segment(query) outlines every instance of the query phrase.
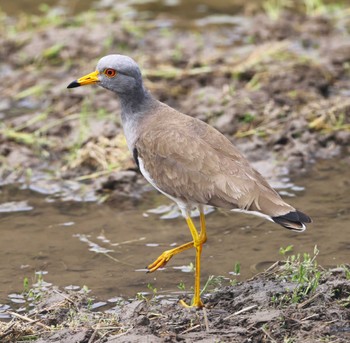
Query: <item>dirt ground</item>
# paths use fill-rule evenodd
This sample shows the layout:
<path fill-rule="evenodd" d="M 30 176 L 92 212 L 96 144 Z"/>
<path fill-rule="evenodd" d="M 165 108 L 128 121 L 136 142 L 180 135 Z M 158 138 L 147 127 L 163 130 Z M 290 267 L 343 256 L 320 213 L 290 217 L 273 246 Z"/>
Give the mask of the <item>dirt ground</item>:
<path fill-rule="evenodd" d="M 145 184 L 128 152 L 120 125 L 118 100 L 99 88 L 67 90 L 66 86 L 73 80 L 94 70 L 98 58 L 109 53 L 123 53 L 131 56 L 141 65 L 147 86 L 157 98 L 182 111 L 210 123 L 226 135 L 253 162 L 266 161 L 284 166 L 292 173 L 301 174 L 318 159 L 338 157 L 349 158 L 350 148 L 350 9 L 341 9 L 313 15 L 285 10 L 274 20 L 262 11 L 221 24 L 200 20 L 188 26 L 179 26 L 159 16 L 151 20 L 127 16 L 126 9 L 114 5 L 109 9 L 85 12 L 76 16 L 63 15 L 48 11 L 39 16 L 21 15 L 14 19 L 0 14 L 0 74 L 2 81 L 0 85 L 0 185 L 20 183 L 44 193 L 49 192 L 52 186 L 64 187 L 66 179 L 81 187 L 81 201 L 92 190 L 101 201 L 138 197 Z M 87 294 L 67 293 L 57 290 L 42 294 L 31 311 L 8 322 L 0 322 L 0 342 L 20 342 L 25 339 L 42 343 L 69 342 L 344 342 L 350 342 L 350 290 L 349 271 L 345 267 L 323 272 L 314 290 L 305 290 L 305 283 L 286 276 L 280 265 L 246 282 L 218 289 L 206 297 L 204 310 L 184 309 L 175 302 L 159 297 L 129 301 L 121 300 L 112 313 L 91 311 Z"/>
<path fill-rule="evenodd" d="M 8 323 L 0 322 L 0 338 L 3 343 L 11 342 L 34 341 L 42 343 L 51 343 L 134 342 L 243 342 L 330 342 L 344 343 L 350 341 L 350 275 L 349 267 L 338 268 L 321 272 L 317 287 L 311 293 L 305 292 L 308 282 L 292 281 L 294 275 L 286 273 L 286 262 L 272 265 L 268 271 L 245 282 L 216 289 L 205 296 L 205 309 L 184 308 L 175 301 L 156 296 L 130 301 L 121 300 L 112 310 L 103 312 L 91 310 L 87 294 L 74 292 L 66 293 L 55 289 L 41 292 L 41 296 L 27 316 L 16 316 Z M 317 274 L 316 269 L 308 274 L 309 280 Z M 298 302 L 292 299 L 296 294 Z"/>

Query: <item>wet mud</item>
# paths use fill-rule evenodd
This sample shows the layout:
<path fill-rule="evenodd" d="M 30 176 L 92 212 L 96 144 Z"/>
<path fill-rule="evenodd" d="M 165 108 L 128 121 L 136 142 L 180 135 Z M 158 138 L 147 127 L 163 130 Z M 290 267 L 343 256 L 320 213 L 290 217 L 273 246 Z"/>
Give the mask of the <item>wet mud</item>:
<path fill-rule="evenodd" d="M 131 301 L 119 300 L 112 310 L 101 312 L 93 310 L 87 292 L 63 292 L 57 289 L 41 293 L 41 298 L 36 303 L 35 309 L 30 311 L 28 316 L 15 315 L 9 323 L 0 323 L 0 337 L 2 343 L 18 342 L 27 337 L 40 343 L 77 342 L 214 342 L 320 342 L 327 341 L 341 343 L 349 342 L 350 336 L 350 311 L 349 306 L 350 284 L 348 267 L 339 268 L 323 271 L 316 291 L 300 298 L 297 303 L 292 301 L 292 294 L 303 291 L 300 284 L 285 277 L 283 270 L 285 266 L 283 262 L 274 264 L 267 272 L 260 274 L 245 282 L 217 289 L 205 298 L 205 309 L 184 308 L 175 301 L 157 296 Z"/>

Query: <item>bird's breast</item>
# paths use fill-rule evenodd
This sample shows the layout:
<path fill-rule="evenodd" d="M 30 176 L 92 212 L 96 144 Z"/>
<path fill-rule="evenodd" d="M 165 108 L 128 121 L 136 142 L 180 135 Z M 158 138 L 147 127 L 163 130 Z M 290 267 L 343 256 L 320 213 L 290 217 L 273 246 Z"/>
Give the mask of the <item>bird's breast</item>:
<path fill-rule="evenodd" d="M 136 121 L 131 119 L 126 119 L 128 120 L 122 120 L 122 124 L 124 133 L 127 143 L 130 152 L 133 152 L 135 145 L 135 143 L 138 137 L 138 126 Z"/>

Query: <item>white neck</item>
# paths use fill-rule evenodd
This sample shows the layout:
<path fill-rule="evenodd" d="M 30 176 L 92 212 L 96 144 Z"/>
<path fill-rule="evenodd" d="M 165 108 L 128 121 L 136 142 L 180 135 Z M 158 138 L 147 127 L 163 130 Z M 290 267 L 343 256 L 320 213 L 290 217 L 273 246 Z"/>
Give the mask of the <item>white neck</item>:
<path fill-rule="evenodd" d="M 137 118 L 134 118 L 135 114 L 130 115 L 132 116 L 122 116 L 122 124 L 127 143 L 128 147 L 131 152 L 133 152 L 134 146 L 138 136 L 138 129 L 137 131 L 138 126 L 138 122 Z"/>

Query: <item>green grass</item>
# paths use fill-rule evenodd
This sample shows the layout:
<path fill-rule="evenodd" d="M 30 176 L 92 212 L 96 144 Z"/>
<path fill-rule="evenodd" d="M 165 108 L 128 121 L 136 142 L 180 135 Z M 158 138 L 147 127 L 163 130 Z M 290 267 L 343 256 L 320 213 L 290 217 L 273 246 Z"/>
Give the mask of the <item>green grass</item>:
<path fill-rule="evenodd" d="M 264 10 L 270 19 L 274 21 L 278 19 L 285 8 L 290 6 L 292 4 L 291 0 L 265 0 L 262 4 L 262 6 Z"/>
<path fill-rule="evenodd" d="M 350 280 L 350 269 L 345 265 L 341 265 L 340 267 L 344 270 L 345 276 L 347 280 Z"/>
<path fill-rule="evenodd" d="M 293 255 L 289 256 L 284 262 L 281 272 L 278 277 L 287 282 L 292 282 L 295 286 L 291 289 L 287 289 L 287 292 L 283 294 L 275 294 L 272 298 L 272 302 L 279 304 L 300 303 L 308 296 L 314 293 L 319 285 L 320 280 L 324 272 L 319 266 L 316 259 L 319 253 L 317 246 L 315 246 L 312 255 L 308 253 Z M 292 251 L 293 246 L 289 246 L 286 248 L 281 248 L 280 252 L 284 257 L 287 252 Z"/>
<path fill-rule="evenodd" d="M 233 269 L 233 275 L 240 275 L 241 269 L 241 264 L 238 262 L 236 262 Z"/>
<path fill-rule="evenodd" d="M 310 16 L 312 16 L 326 13 L 327 11 L 327 7 L 323 1 L 324 0 L 303 0 L 303 2 L 305 9 L 305 13 Z"/>
<path fill-rule="evenodd" d="M 60 43 L 57 43 L 48 48 L 43 51 L 42 56 L 45 61 L 50 60 L 48 61 L 53 61 L 60 62 L 59 60 L 60 54 L 64 47 L 64 44 Z"/>
<path fill-rule="evenodd" d="M 285 255 L 289 252 L 292 252 L 293 250 L 293 245 L 290 245 L 285 248 L 281 247 L 279 250 L 279 253 L 283 256 L 287 256 Z"/>
<path fill-rule="evenodd" d="M 222 286 L 225 279 L 225 277 L 223 276 L 218 276 L 210 275 L 207 280 L 200 293 L 202 295 L 207 292 L 215 290 L 217 288 Z"/>
<path fill-rule="evenodd" d="M 47 138 L 38 136 L 34 133 L 17 131 L 16 130 L 9 127 L 4 126 L 0 126 L 0 134 L 1 134 L 8 139 L 28 146 L 37 146 L 35 147 L 44 146 L 50 146 L 50 142 Z"/>
<path fill-rule="evenodd" d="M 243 116 L 240 120 L 241 122 L 246 123 L 248 124 L 253 122 L 255 119 L 255 115 L 248 112 L 246 114 L 245 112 Z"/>
<path fill-rule="evenodd" d="M 299 0 L 295 1 L 289 0 L 266 0 L 262 2 L 262 7 L 265 12 L 272 21 L 277 21 L 280 17 L 282 12 L 287 9 L 296 10 L 309 16 L 313 16 L 324 15 L 335 11 L 340 9 L 344 7 L 344 3 L 340 2 L 336 3 L 327 3 L 322 0 Z"/>
<path fill-rule="evenodd" d="M 41 299 L 44 292 L 42 288 L 45 282 L 42 273 L 35 273 L 33 278 L 32 281 L 32 285 L 30 285 L 29 278 L 27 277 L 26 276 L 23 280 L 23 291 L 22 293 L 27 300 L 31 299 L 30 302 L 35 302 Z"/>
<path fill-rule="evenodd" d="M 185 284 L 182 280 L 177 286 L 178 289 L 182 291 L 185 291 L 186 289 L 186 288 Z"/>

